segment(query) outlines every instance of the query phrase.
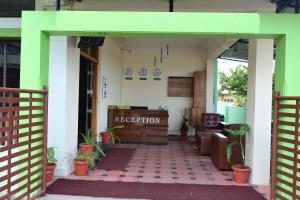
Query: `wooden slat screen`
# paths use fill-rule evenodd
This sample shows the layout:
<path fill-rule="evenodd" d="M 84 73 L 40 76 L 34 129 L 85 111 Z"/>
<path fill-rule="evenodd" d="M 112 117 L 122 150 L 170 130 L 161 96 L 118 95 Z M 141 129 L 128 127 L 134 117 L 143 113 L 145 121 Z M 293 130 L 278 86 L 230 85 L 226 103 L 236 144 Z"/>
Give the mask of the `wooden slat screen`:
<path fill-rule="evenodd" d="M 293 200 L 300 199 L 300 97 L 289 97 L 279 96 L 278 92 L 275 97 L 274 104 L 274 115 L 272 143 L 272 174 L 271 199 Z"/>
<path fill-rule="evenodd" d="M 7 88 L 0 88 L 0 200 L 5 199 L 9 200 L 14 199 L 33 199 L 45 193 L 46 182 L 45 180 L 47 155 L 46 157 L 47 137 L 47 121 L 48 93 L 46 88 L 40 91 L 34 90 L 27 90 Z"/>

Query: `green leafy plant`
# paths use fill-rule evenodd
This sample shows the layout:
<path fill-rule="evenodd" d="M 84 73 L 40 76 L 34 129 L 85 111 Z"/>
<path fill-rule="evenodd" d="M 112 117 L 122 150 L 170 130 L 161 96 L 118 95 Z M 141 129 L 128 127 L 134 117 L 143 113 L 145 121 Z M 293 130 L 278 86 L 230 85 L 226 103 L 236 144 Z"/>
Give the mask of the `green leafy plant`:
<path fill-rule="evenodd" d="M 188 120 L 184 115 L 183 117 L 183 121 L 182 121 L 180 130 L 188 130 L 189 129 L 188 124 L 187 125 Z"/>
<path fill-rule="evenodd" d="M 240 149 L 241 149 L 241 153 L 242 159 L 241 168 L 245 168 L 245 152 L 244 143 L 246 134 L 248 133 L 250 129 L 248 125 L 247 124 L 243 124 L 239 130 L 235 130 L 225 129 L 223 130 L 230 135 L 238 138 L 238 140 L 236 140 L 228 144 L 226 148 L 226 152 L 228 163 L 231 159 L 232 155 L 232 150 L 234 145 L 239 145 Z"/>
<path fill-rule="evenodd" d="M 86 134 L 80 133 L 80 134 L 83 138 L 84 139 L 84 143 L 88 145 L 94 145 L 97 151 L 103 156 L 105 156 L 105 154 L 101 147 L 99 147 L 101 146 L 97 144 L 96 137 L 95 138 L 92 134 L 92 131 L 90 130 L 88 130 Z"/>
<path fill-rule="evenodd" d="M 85 161 L 89 163 L 89 169 L 95 169 L 96 165 L 96 160 L 98 156 L 96 152 L 90 153 L 83 153 L 83 152 L 79 150 L 78 149 L 77 154 L 75 158 L 76 161 L 85 162 Z"/>
<path fill-rule="evenodd" d="M 117 125 L 119 126 L 107 127 L 105 130 L 105 132 L 108 132 L 111 136 L 112 139 L 112 143 L 115 144 L 115 141 L 118 141 L 119 144 L 121 142 L 121 138 L 116 134 L 115 134 L 113 130 L 122 128 L 125 126 L 121 125 Z"/>
<path fill-rule="evenodd" d="M 57 147 L 48 147 L 47 150 L 47 163 L 57 163 L 57 159 L 55 157 L 55 148 Z"/>
<path fill-rule="evenodd" d="M 91 129 L 89 129 L 86 134 L 80 133 L 80 134 L 83 138 L 84 139 L 84 143 L 88 145 L 94 145 L 96 143 L 96 139 L 92 134 L 92 133 Z"/>

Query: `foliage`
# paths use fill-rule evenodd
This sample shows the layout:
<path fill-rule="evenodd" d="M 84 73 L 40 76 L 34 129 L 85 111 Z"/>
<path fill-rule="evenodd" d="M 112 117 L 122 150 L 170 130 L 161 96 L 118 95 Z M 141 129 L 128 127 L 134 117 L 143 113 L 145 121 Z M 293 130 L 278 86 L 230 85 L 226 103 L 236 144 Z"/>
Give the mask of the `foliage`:
<path fill-rule="evenodd" d="M 238 106 L 244 106 L 246 102 L 247 92 L 248 75 L 248 71 L 247 67 L 243 65 L 239 65 L 236 69 L 231 69 L 229 74 L 222 72 L 219 73 L 219 83 L 221 86 L 219 93 L 221 93 L 225 91 L 228 91 L 230 95 L 234 95 L 236 97 Z"/>
<path fill-rule="evenodd" d="M 241 107 L 242 107 L 246 106 L 246 102 L 247 98 L 243 96 L 234 95 L 236 102 L 235 100 L 235 105 Z"/>
<path fill-rule="evenodd" d="M 92 133 L 91 129 L 89 129 L 86 134 L 80 133 L 80 134 L 83 138 L 84 139 L 84 143 L 88 145 L 94 145 L 96 143 L 96 139 L 92 134 Z"/>
<path fill-rule="evenodd" d="M 248 125 L 247 124 L 243 124 L 239 130 L 236 130 L 224 129 L 225 132 L 232 136 L 240 138 L 238 139 L 240 140 L 236 140 L 232 142 L 227 145 L 226 150 L 227 160 L 230 161 L 232 156 L 232 149 L 234 145 L 239 145 L 241 150 L 242 161 L 241 168 L 245 168 L 245 152 L 244 143 L 246 134 L 248 133 L 250 129 Z"/>
<path fill-rule="evenodd" d="M 75 159 L 77 161 L 83 162 L 86 161 L 89 163 L 89 169 L 95 169 L 96 164 L 96 160 L 98 156 L 96 152 L 90 153 L 83 153 L 82 151 L 78 150 Z"/>
<path fill-rule="evenodd" d="M 55 148 L 57 147 L 48 147 L 47 150 L 47 162 L 50 163 L 57 163 L 57 159 L 55 157 Z"/>
<path fill-rule="evenodd" d="M 103 156 L 105 156 L 105 154 L 101 147 L 97 144 L 96 137 L 93 136 L 92 133 L 91 129 L 89 129 L 86 134 L 80 133 L 84 140 L 84 143 L 88 145 L 94 145 L 97 151 Z"/>
<path fill-rule="evenodd" d="M 187 125 L 188 119 L 184 116 L 183 115 L 183 119 L 180 130 L 188 130 L 189 129 L 188 124 Z"/>
<path fill-rule="evenodd" d="M 119 126 L 109 127 L 108 126 L 105 130 L 105 132 L 108 132 L 111 136 L 113 145 L 114 143 L 115 145 L 115 141 L 118 141 L 119 143 L 121 142 L 121 138 L 116 134 L 115 134 L 113 130 L 122 128 L 125 126 L 121 125 L 117 125 Z"/>

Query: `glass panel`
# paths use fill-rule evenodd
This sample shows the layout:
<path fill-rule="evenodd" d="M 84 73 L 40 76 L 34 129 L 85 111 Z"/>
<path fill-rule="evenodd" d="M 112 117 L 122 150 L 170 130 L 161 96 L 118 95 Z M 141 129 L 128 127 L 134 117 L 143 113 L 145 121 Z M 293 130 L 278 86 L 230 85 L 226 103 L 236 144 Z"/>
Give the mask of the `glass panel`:
<path fill-rule="evenodd" d="M 0 45 L 0 87 L 3 87 L 3 78 L 4 80 L 3 71 L 3 56 L 4 46 L 1 42 Z"/>
<path fill-rule="evenodd" d="M 20 42 L 9 42 L 11 43 L 7 43 L 7 86 L 5 87 L 18 88 L 19 88 L 20 82 Z"/>
<path fill-rule="evenodd" d="M 0 17 L 20 17 L 21 15 L 22 10 L 35 10 L 35 1 L 33 0 L 0 0 Z"/>

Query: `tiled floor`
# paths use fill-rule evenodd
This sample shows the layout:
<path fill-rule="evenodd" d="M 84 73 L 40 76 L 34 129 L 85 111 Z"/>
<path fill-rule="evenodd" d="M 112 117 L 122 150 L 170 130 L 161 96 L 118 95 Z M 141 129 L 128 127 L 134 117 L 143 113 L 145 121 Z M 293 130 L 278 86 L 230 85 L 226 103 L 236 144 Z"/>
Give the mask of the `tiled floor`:
<path fill-rule="evenodd" d="M 185 141 L 179 141 L 169 140 L 169 145 L 154 145 L 132 144 L 116 144 L 115 147 L 130 148 L 136 148 L 135 152 L 125 170 L 121 171 L 113 171 L 99 170 L 91 171 L 89 175 L 84 177 L 80 177 L 73 175 L 68 176 L 67 178 L 72 179 L 97 180 L 112 181 L 137 182 L 162 183 L 177 183 L 200 184 L 231 185 L 239 185 L 232 181 L 232 172 L 228 171 L 220 171 L 213 166 L 209 156 L 203 156 L 199 155 L 193 142 Z M 252 186 L 258 191 L 268 198 L 269 194 L 269 186 Z"/>

